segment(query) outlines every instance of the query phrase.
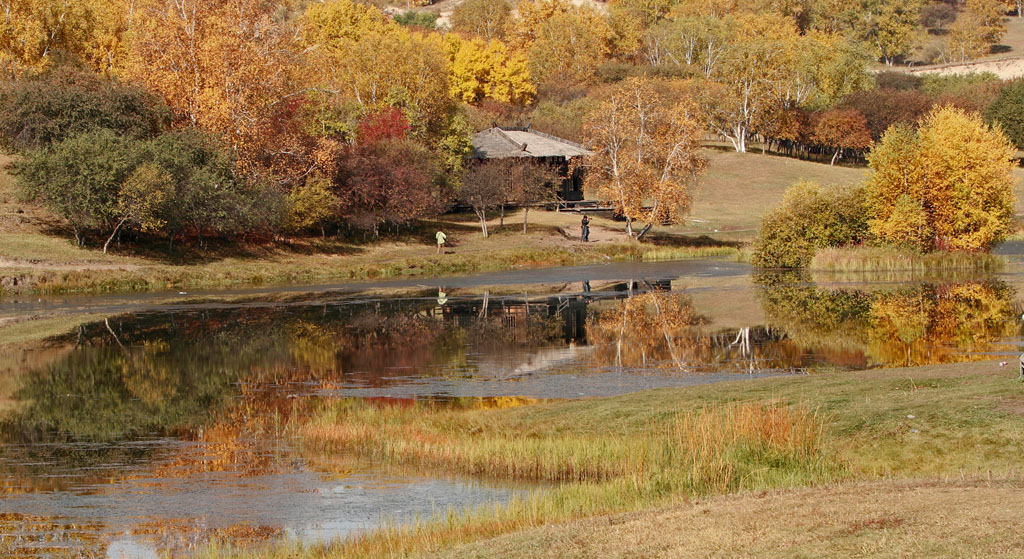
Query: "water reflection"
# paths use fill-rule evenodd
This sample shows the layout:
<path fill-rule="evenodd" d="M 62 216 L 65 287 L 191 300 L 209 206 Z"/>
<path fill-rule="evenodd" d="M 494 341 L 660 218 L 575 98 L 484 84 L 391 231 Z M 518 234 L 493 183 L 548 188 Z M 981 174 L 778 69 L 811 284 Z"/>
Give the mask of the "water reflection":
<path fill-rule="evenodd" d="M 1013 303 L 1014 291 L 1005 283 L 996 279 L 950 283 L 928 283 L 847 289 L 825 288 L 793 280 L 791 276 L 767 274 L 757 279 L 762 286 L 761 299 L 769 327 L 785 332 L 790 339 L 807 350 L 830 356 L 833 362 L 852 362 L 860 366 L 909 366 L 969 361 L 987 358 L 993 353 L 1013 351 L 1013 340 L 1019 337 L 1021 324 L 1016 318 L 1021 310 Z"/>
<path fill-rule="evenodd" d="M 309 539 L 338 535 L 378 521 L 382 510 L 396 515 L 507 498 L 519 488 L 395 474 L 337 457 L 314 456 L 293 445 L 286 425 L 309 415 L 328 398 L 364 397 L 383 405 L 406 405 L 426 399 L 454 407 L 530 405 L 535 399 L 617 394 L 648 388 L 814 370 L 956 362 L 1012 349 L 1020 333 L 1013 289 L 998 280 L 822 287 L 797 276 L 766 274 L 755 277 L 753 304 L 728 328 L 716 326 L 714 305 L 697 306 L 688 285 L 678 280 L 581 282 L 540 293 L 468 292 L 447 288 L 390 294 L 296 297 L 281 301 L 224 303 L 115 317 L 87 325 L 14 356 L 0 358 L 0 555 L 35 557 L 114 552 L 134 554 L 189 549 L 214 534 L 242 542 L 289 533 Z"/>

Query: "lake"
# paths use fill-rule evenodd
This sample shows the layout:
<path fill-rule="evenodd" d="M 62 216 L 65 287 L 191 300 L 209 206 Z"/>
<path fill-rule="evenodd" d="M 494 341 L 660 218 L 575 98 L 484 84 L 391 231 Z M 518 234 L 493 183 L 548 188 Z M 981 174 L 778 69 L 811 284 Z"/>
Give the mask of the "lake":
<path fill-rule="evenodd" d="M 785 375 L 830 374 L 844 370 L 995 359 L 1015 362 L 1021 346 L 1020 260 L 1013 257 L 1006 273 L 983 277 L 821 276 L 756 271 L 743 264 L 719 261 L 640 263 L 506 272 L 457 278 L 189 293 L 8 299 L 0 301 L 0 318 L 55 317 L 69 321 L 65 332 L 40 341 L 0 345 L 0 555 L 16 557 L 155 557 L 162 553 L 184 554 L 214 537 L 246 544 L 283 536 L 320 542 L 379 525 L 505 501 L 545 488 L 388 468 L 350 456 L 324 455 L 301 448 L 289 430 L 326 402 L 355 397 L 383 406 L 420 404 L 466 408 L 523 406 L 546 400 L 609 396 L 643 390 Z"/>

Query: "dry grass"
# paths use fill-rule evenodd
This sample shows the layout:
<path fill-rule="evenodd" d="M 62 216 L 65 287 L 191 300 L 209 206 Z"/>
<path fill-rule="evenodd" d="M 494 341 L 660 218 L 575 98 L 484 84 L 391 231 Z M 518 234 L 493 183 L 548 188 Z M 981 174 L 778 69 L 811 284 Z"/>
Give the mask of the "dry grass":
<path fill-rule="evenodd" d="M 332 453 L 353 453 L 391 464 L 409 464 L 488 476 L 561 482 L 557 487 L 511 503 L 458 514 L 453 512 L 407 526 L 391 526 L 324 547 L 307 547 L 287 542 L 252 552 L 216 542 L 203 551 L 199 557 L 255 556 L 260 557 L 348 557 L 403 556 L 420 551 L 442 549 L 464 542 L 590 516 L 656 506 L 683 495 L 707 495 L 742 489 L 790 487 L 834 478 L 836 465 L 821 448 L 824 418 L 804 408 L 770 403 L 725 404 L 671 412 L 642 430 L 585 434 L 568 432 L 541 434 L 534 429 L 495 428 L 502 422 L 496 412 L 392 407 L 378 408 L 351 402 L 328 407 L 315 421 L 299 428 L 299 434 L 310 444 Z"/>
<path fill-rule="evenodd" d="M 600 482 L 627 477 L 641 484 L 649 475 L 685 476 L 672 483 L 698 493 L 721 491 L 742 482 L 734 478 L 737 459 L 729 453 L 758 456 L 778 454 L 798 462 L 820 457 L 823 419 L 805 408 L 784 406 L 773 402 L 704 406 L 692 411 L 675 410 L 641 432 L 580 432 L 539 434 L 530 429 L 496 429 L 495 410 L 475 411 L 435 409 L 422 406 L 402 407 L 375 407 L 356 400 L 329 406 L 312 420 L 298 427 L 298 434 L 308 445 L 322 451 L 350 453 L 368 457 L 385 464 L 408 465 L 503 479 L 561 482 Z"/>
<path fill-rule="evenodd" d="M 727 151 L 708 150 L 709 168 L 695 197 L 689 223 L 678 230 L 713 234 L 717 228 L 719 238 L 722 232 L 736 231 L 735 238 L 753 238 L 764 213 L 779 203 L 786 188 L 801 180 L 811 180 L 822 184 L 849 185 L 860 181 L 866 177 L 866 169 L 837 166 L 785 157 L 752 153 L 741 154 Z"/>
<path fill-rule="evenodd" d="M 808 268 L 814 271 L 835 272 L 916 272 L 924 273 L 938 271 L 997 272 L 1005 266 L 1005 260 L 999 256 L 988 253 L 979 253 L 962 251 L 921 253 L 913 251 L 878 247 L 854 247 L 826 248 L 817 251 Z"/>
<path fill-rule="evenodd" d="M 636 524 L 630 528 L 642 541 L 608 530 L 607 513 L 647 510 L 616 518 L 615 523 L 661 517 L 666 511 L 652 509 L 692 495 L 818 485 L 842 479 L 957 478 L 981 475 L 1015 480 L 1020 471 L 1019 455 L 1024 451 L 1024 406 L 1015 372 L 988 362 L 743 381 L 678 390 L 661 390 L 604 399 L 549 403 L 503 410 L 443 411 L 368 410 L 362 405 L 345 404 L 326 408 L 318 421 L 299 429 L 309 441 L 336 454 L 350 452 L 399 463 L 532 479 L 580 479 L 604 481 L 569 482 L 532 498 L 463 515 L 454 513 L 408 527 L 392 527 L 327 547 L 307 547 L 287 542 L 251 551 L 215 543 L 202 557 L 408 557 L 420 553 L 449 553 L 441 556 L 543 556 L 557 557 L 624 556 L 643 548 L 643 556 L 686 556 L 688 521 L 666 522 L 648 530 Z M 825 514 L 816 524 L 785 527 L 795 502 L 828 498 L 830 492 L 811 488 L 773 508 L 724 507 L 716 521 L 702 526 L 706 547 L 694 546 L 696 557 L 720 548 L 727 557 L 772 553 L 773 546 L 749 545 L 750 535 L 785 550 L 777 556 L 820 556 L 812 546 L 831 537 L 842 544 L 826 550 L 825 556 L 872 555 L 885 552 L 871 534 L 917 525 L 917 519 L 886 509 L 879 493 L 854 492 L 830 511 L 861 511 L 830 528 L 837 521 Z M 941 556 L 959 550 L 968 531 L 993 534 L 981 517 L 972 517 L 923 556 Z M 912 555 L 924 532 L 913 531 L 893 554 Z M 821 512 L 806 503 L 797 516 L 810 523 Z M 762 530 L 731 532 L 723 521 L 730 526 L 761 522 Z M 934 527 L 946 528 L 961 521 L 947 514 Z M 987 549 L 1006 549 L 1007 540 L 991 540 Z M 963 497 L 956 495 L 940 503 L 945 511 Z M 743 495 L 721 499 L 756 500 Z M 580 542 L 565 542 L 574 533 Z M 483 539 L 485 543 L 456 547 Z"/>
<path fill-rule="evenodd" d="M 1020 511 L 1024 503 L 1024 485 L 1019 481 L 956 481 L 940 482 L 879 482 L 761 494 L 750 493 L 679 504 L 658 510 L 589 519 L 566 524 L 549 526 L 416 556 L 423 558 L 474 558 L 521 557 L 544 558 L 612 558 L 751 557 L 777 558 L 810 557 L 832 558 L 873 557 L 909 557 L 922 558 L 1024 556 L 1024 539 L 1019 537 L 1024 524 Z"/>

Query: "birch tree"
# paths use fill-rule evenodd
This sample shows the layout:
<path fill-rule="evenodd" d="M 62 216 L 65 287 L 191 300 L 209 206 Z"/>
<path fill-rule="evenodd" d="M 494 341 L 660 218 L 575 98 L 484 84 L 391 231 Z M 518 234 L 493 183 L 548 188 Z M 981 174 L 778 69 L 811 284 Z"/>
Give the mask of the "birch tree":
<path fill-rule="evenodd" d="M 706 160 L 700 151 L 700 140 L 705 124 L 696 104 L 690 98 L 680 95 L 667 83 L 661 92 L 652 81 L 641 78 L 632 78 L 615 89 L 608 99 L 589 116 L 584 126 L 584 133 L 588 146 L 597 153 L 588 164 L 587 180 L 600 198 L 613 203 L 617 212 L 626 218 L 626 236 L 633 237 L 633 220 L 647 221 L 648 225 L 640 237 L 655 223 L 676 222 L 689 211 L 693 191 L 699 177 L 706 168 Z"/>

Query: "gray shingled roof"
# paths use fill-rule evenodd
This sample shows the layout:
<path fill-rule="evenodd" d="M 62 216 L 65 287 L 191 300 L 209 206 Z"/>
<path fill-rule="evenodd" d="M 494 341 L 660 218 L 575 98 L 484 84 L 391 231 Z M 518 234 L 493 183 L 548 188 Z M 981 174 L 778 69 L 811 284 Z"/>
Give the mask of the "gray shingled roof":
<path fill-rule="evenodd" d="M 473 135 L 473 157 L 479 159 L 496 159 L 512 157 L 563 157 L 567 158 L 594 155 L 580 144 L 529 129 L 493 127 Z"/>

